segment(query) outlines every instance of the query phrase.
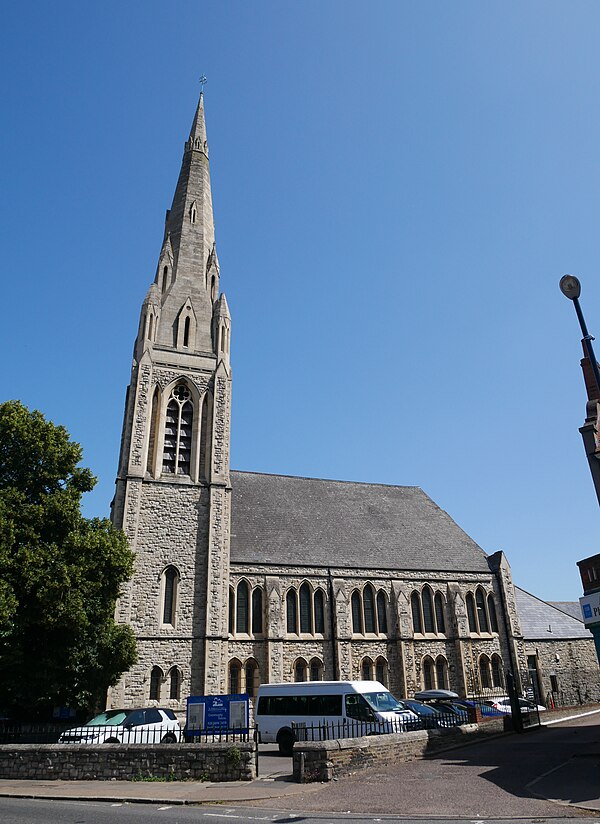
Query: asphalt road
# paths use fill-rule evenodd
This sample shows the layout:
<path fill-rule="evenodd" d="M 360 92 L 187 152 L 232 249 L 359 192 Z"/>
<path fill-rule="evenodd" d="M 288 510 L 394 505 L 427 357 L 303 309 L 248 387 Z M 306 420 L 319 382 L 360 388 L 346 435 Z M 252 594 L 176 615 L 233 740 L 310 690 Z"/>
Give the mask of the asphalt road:
<path fill-rule="evenodd" d="M 511 735 L 441 753 L 427 759 L 358 771 L 354 774 L 326 784 L 306 785 L 308 790 L 292 797 L 253 802 L 253 806 L 262 806 L 269 809 L 291 809 L 307 812 L 323 811 L 369 815 L 397 815 L 404 818 L 439 817 L 476 819 L 507 818 L 548 818 L 589 816 L 595 814 L 568 804 L 585 804 L 587 800 L 600 798 L 600 771 L 597 760 L 581 758 L 577 764 L 571 756 L 592 752 L 600 754 L 600 720 L 597 714 L 556 725 L 533 730 L 523 735 Z M 538 795 L 564 802 L 565 806 L 542 799 Z M 570 779 L 561 786 L 561 778 Z"/>
<path fill-rule="evenodd" d="M 355 816 L 344 814 L 326 814 L 273 811 L 221 806 L 215 807 L 193 807 L 161 805 L 120 804 L 93 802 L 52 801 L 0 798 L 0 821 L 4 824 L 266 824 L 302 824 L 309 821 L 318 824 L 343 821 L 347 824 L 377 824 L 382 821 L 412 824 L 455 824 L 455 819 L 425 818 L 413 819 L 394 816 Z M 520 818 L 516 819 L 504 818 L 485 822 L 490 824 L 539 824 L 539 819 Z M 545 819 L 546 822 L 564 822 L 565 818 Z M 471 824 L 481 824 L 479 818 Z"/>

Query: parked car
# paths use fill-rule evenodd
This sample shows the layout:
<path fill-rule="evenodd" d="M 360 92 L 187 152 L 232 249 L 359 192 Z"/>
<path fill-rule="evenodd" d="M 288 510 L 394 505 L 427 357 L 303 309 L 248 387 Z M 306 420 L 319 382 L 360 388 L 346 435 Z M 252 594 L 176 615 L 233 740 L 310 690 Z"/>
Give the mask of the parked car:
<path fill-rule="evenodd" d="M 505 714 L 483 701 L 479 701 L 466 699 L 456 699 L 453 703 L 464 707 L 468 710 L 469 707 L 475 707 L 479 709 L 482 716 L 489 717 L 499 717 Z"/>
<path fill-rule="evenodd" d="M 415 693 L 415 699 L 426 703 L 434 708 L 443 716 L 444 724 L 439 726 L 457 726 L 468 722 L 468 714 L 465 707 L 460 706 L 453 701 L 458 698 L 458 694 L 449 690 L 433 690 L 426 690 Z"/>
<path fill-rule="evenodd" d="M 503 714 L 512 714 L 512 710 L 509 696 L 498 698 L 484 702 L 497 711 Z M 521 713 L 527 713 L 538 710 L 538 712 L 545 711 L 545 707 L 541 705 L 537 705 L 533 702 L 523 698 L 517 698 L 520 707 Z"/>
<path fill-rule="evenodd" d="M 413 724 L 410 720 L 407 724 L 407 729 L 432 729 L 449 726 L 444 717 L 437 709 L 430 704 L 412 699 L 401 699 L 397 702 L 407 709 L 412 711 L 417 717 L 417 722 Z"/>
<path fill-rule="evenodd" d="M 175 743 L 181 739 L 181 730 L 175 715 L 170 708 L 150 708 L 120 709 L 108 710 L 94 717 L 84 725 L 66 730 L 59 738 L 59 743 L 78 744 L 123 743 L 144 743 L 148 744 L 161 743 Z"/>

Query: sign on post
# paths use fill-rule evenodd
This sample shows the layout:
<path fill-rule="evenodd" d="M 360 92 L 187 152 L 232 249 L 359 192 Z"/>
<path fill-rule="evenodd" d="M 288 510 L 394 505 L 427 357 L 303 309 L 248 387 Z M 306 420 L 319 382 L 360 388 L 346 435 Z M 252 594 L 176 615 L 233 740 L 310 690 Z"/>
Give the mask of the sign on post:
<path fill-rule="evenodd" d="M 583 621 L 586 626 L 598 623 L 600 623 L 600 592 L 596 592 L 580 598 L 579 600 L 581 608 Z"/>
<path fill-rule="evenodd" d="M 240 733 L 248 733 L 249 727 L 249 696 L 245 694 L 230 694 L 226 695 L 200 696 L 188 697 L 187 702 L 186 725 L 186 737 L 191 738 L 208 733 L 214 734 L 231 732 Z"/>

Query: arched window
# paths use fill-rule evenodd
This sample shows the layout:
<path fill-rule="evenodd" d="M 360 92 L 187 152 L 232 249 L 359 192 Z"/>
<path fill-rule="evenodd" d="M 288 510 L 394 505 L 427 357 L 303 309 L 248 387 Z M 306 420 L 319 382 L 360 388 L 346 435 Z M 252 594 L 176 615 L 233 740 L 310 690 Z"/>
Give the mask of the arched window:
<path fill-rule="evenodd" d="M 469 631 L 473 633 L 477 633 L 478 632 L 476 615 L 475 610 L 475 605 L 473 595 L 469 592 L 466 597 L 466 603 Z"/>
<path fill-rule="evenodd" d="M 242 580 L 238 583 L 236 601 L 236 633 L 248 633 L 249 629 L 249 593 L 247 581 Z"/>
<path fill-rule="evenodd" d="M 249 659 L 246 663 L 245 668 L 245 678 L 246 692 L 250 697 L 254 697 L 260 682 L 259 675 L 259 670 L 257 662 L 253 659 Z"/>
<path fill-rule="evenodd" d="M 169 676 L 170 685 L 169 694 L 169 699 L 180 699 L 181 683 L 181 673 L 177 667 L 173 667 L 170 671 Z"/>
<path fill-rule="evenodd" d="M 161 697 L 161 686 L 163 678 L 163 672 L 161 668 L 155 665 L 152 669 L 150 677 L 150 691 L 149 696 L 150 700 L 154 700 L 159 701 Z"/>
<path fill-rule="evenodd" d="M 315 632 L 321 634 L 325 634 L 324 604 L 324 597 L 322 589 L 317 589 L 314 595 L 314 606 L 315 628 Z"/>
<path fill-rule="evenodd" d="M 174 566 L 168 566 L 163 573 L 163 624 L 175 625 L 177 594 L 179 574 Z"/>
<path fill-rule="evenodd" d="M 448 667 L 446 659 L 442 656 L 438 656 L 435 663 L 437 689 L 448 689 Z"/>
<path fill-rule="evenodd" d="M 287 628 L 287 633 L 297 633 L 297 613 L 296 592 L 293 588 L 287 591 L 286 600 Z"/>
<path fill-rule="evenodd" d="M 379 657 L 376 661 L 375 672 L 375 680 L 386 686 L 388 681 L 388 668 L 387 661 L 383 657 Z"/>
<path fill-rule="evenodd" d="M 503 671 L 502 662 L 501 657 L 494 653 L 491 660 L 492 680 L 493 687 L 504 687 Z"/>
<path fill-rule="evenodd" d="M 422 601 L 424 625 L 424 629 L 426 633 L 434 633 L 435 631 L 434 615 L 433 610 L 433 602 L 431 589 L 427 586 L 424 586 L 422 593 Z"/>
<path fill-rule="evenodd" d="M 149 441 L 147 458 L 146 471 L 153 474 L 155 463 L 156 435 L 158 422 L 159 406 L 159 391 L 157 386 L 152 397 L 150 424 Z"/>
<path fill-rule="evenodd" d="M 323 665 L 320 659 L 316 658 L 312 658 L 310 662 L 310 681 L 321 681 L 323 678 Z"/>
<path fill-rule="evenodd" d="M 371 659 L 367 657 L 365 657 L 362 662 L 361 667 L 361 679 L 367 681 L 373 680 L 373 663 Z"/>
<path fill-rule="evenodd" d="M 234 634 L 235 630 L 235 592 L 232 586 L 229 589 L 229 600 L 228 609 L 229 613 L 228 618 L 228 630 L 230 634 Z"/>
<path fill-rule="evenodd" d="M 411 596 L 411 607 L 413 626 L 414 633 L 422 634 L 421 607 L 419 593 L 413 592 Z"/>
<path fill-rule="evenodd" d="M 444 601 L 441 593 L 437 592 L 434 601 L 435 613 L 437 632 L 440 634 L 446 634 L 444 611 Z"/>
<path fill-rule="evenodd" d="M 498 623 L 496 610 L 493 596 L 489 593 L 487 600 L 489 617 L 490 621 L 491 631 L 498 634 Z"/>
<path fill-rule="evenodd" d="M 375 618 L 375 601 L 373 588 L 368 584 L 364 587 L 363 596 L 364 620 L 364 628 L 366 633 L 376 633 Z"/>
<path fill-rule="evenodd" d="M 489 632 L 489 628 L 486 609 L 485 596 L 482 589 L 479 587 L 476 591 L 476 602 L 477 614 L 479 625 L 479 631 L 485 633 Z"/>
<path fill-rule="evenodd" d="M 483 689 L 489 689 L 491 686 L 491 675 L 490 660 L 486 655 L 482 655 L 479 660 L 479 671 L 481 687 Z"/>
<path fill-rule="evenodd" d="M 252 634 L 262 634 L 263 630 L 263 593 L 261 587 L 256 587 L 252 593 Z"/>
<path fill-rule="evenodd" d="M 167 288 L 168 278 L 168 266 L 164 266 L 162 276 L 162 290 L 163 294 L 165 292 Z"/>
<path fill-rule="evenodd" d="M 184 348 L 189 346 L 190 326 L 190 318 L 188 314 L 185 319 L 184 325 L 183 344 Z"/>
<path fill-rule="evenodd" d="M 425 690 L 429 690 L 434 688 L 433 675 L 433 660 L 429 657 L 425 657 L 422 662 L 423 686 Z"/>
<path fill-rule="evenodd" d="M 307 679 L 307 665 L 306 661 L 302 658 L 298 658 L 294 664 L 294 678 L 295 682 L 305 682 Z"/>
<path fill-rule="evenodd" d="M 376 601 L 377 605 L 377 610 L 378 630 L 380 634 L 387 634 L 388 630 L 386 600 L 385 594 L 383 590 L 379 590 Z"/>
<path fill-rule="evenodd" d="M 357 591 L 352 593 L 351 603 L 352 613 L 352 624 L 353 632 L 359 634 L 363 634 L 362 607 L 360 595 Z"/>
<path fill-rule="evenodd" d="M 193 408 L 190 389 L 183 383 L 179 383 L 173 390 L 167 407 L 164 437 L 163 472 L 184 475 L 190 475 L 190 467 L 193 415 Z"/>
<path fill-rule="evenodd" d="M 147 335 L 148 340 L 152 340 L 153 332 L 153 323 L 154 317 L 152 313 L 151 311 L 148 316 Z"/>
<path fill-rule="evenodd" d="M 300 633 L 312 633 L 312 614 L 311 593 L 309 585 L 306 582 L 301 585 L 299 593 L 300 611 Z"/>
<path fill-rule="evenodd" d="M 229 665 L 229 694 L 240 694 L 240 684 L 241 664 L 238 659 L 233 659 Z"/>

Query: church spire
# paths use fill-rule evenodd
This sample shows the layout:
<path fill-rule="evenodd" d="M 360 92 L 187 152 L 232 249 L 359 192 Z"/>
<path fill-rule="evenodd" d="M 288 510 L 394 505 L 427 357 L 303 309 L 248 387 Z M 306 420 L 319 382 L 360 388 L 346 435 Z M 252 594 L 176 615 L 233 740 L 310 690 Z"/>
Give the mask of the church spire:
<path fill-rule="evenodd" d="M 167 213 L 164 237 L 169 239 L 172 266 L 168 271 L 168 286 L 162 289 L 162 305 L 157 339 L 157 343 L 168 346 L 174 346 L 173 328 L 184 304 L 189 301 L 197 321 L 197 336 L 192 349 L 207 353 L 214 351 L 211 336 L 213 306 L 219 291 L 219 271 L 214 267 L 215 253 L 214 226 L 203 93 L 201 92 L 188 138 L 185 144 L 181 168 L 171 208 Z M 160 271 L 164 270 L 166 264 L 162 264 Z"/>

